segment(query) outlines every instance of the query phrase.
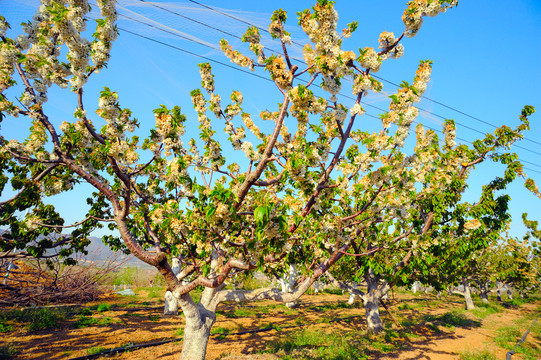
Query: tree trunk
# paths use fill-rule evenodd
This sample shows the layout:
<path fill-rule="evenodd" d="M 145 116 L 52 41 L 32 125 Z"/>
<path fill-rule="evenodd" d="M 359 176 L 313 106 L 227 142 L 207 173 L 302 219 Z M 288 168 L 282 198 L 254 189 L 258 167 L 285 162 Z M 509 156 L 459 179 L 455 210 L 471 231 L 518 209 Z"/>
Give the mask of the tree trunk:
<path fill-rule="evenodd" d="M 213 301 L 214 296 L 216 293 L 216 289 L 205 288 L 201 297 L 199 304 L 195 303 L 189 294 L 181 295 L 178 301 L 183 311 L 186 321 L 184 331 L 181 356 L 180 357 L 181 360 L 204 360 L 206 355 L 206 351 L 210 335 L 210 330 L 216 319 L 216 312 L 217 303 Z"/>
<path fill-rule="evenodd" d="M 178 300 L 173 295 L 172 291 L 166 291 L 164 298 L 165 302 L 164 311 L 163 315 L 167 316 L 174 315 L 172 316 L 178 315 Z M 176 257 L 172 257 L 172 270 L 175 276 L 179 274 L 181 270 L 181 265 L 180 260 Z"/>
<path fill-rule="evenodd" d="M 372 269 L 369 269 L 368 273 L 365 277 L 367 284 L 367 293 L 363 299 L 364 307 L 365 307 L 367 324 L 369 334 L 370 333 L 377 333 L 381 332 L 384 328 L 380 316 L 379 312 L 379 308 L 381 297 L 383 293 L 380 288 L 377 277 L 374 274 Z"/>
<path fill-rule="evenodd" d="M 489 302 L 488 294 L 489 292 L 487 284 L 480 281 L 476 282 L 478 283 L 480 294 L 479 293 L 482 302 L 486 304 L 490 303 Z"/>
<path fill-rule="evenodd" d="M 294 286 L 296 281 L 296 278 L 298 273 L 296 269 L 296 265 L 294 264 L 290 264 L 289 270 L 287 276 L 285 275 L 281 278 L 279 279 L 279 283 L 281 286 L 282 292 L 291 292 L 294 290 Z M 285 304 L 288 308 L 293 308 L 296 304 L 296 302 L 289 302 Z"/>
<path fill-rule="evenodd" d="M 164 299 L 165 297 L 164 315 L 168 316 L 171 315 L 178 315 L 178 301 L 173 295 L 171 291 L 166 291 Z"/>
<path fill-rule="evenodd" d="M 466 304 L 466 310 L 471 310 L 475 308 L 475 306 L 473 300 L 471 296 L 471 289 L 469 284 L 467 280 L 464 279 L 462 282 L 463 288 L 464 286 L 464 290 L 463 292 Z"/>
<path fill-rule="evenodd" d="M 348 304 L 351 305 L 353 305 L 355 301 L 355 296 L 356 296 L 354 292 L 352 291 L 350 291 L 350 296 L 348 300 Z M 353 283 L 352 288 L 352 289 L 356 290 L 358 289 L 358 285 L 355 283 Z"/>
<path fill-rule="evenodd" d="M 488 294 L 489 293 L 485 291 L 481 291 L 480 294 L 481 301 L 486 304 L 489 304 Z"/>
<path fill-rule="evenodd" d="M 513 295 L 510 288 L 508 286 L 507 288 L 507 292 L 506 290 L 509 301 L 510 300 L 514 299 L 513 298 Z"/>
<path fill-rule="evenodd" d="M 180 358 L 182 360 L 204 360 L 206 355 L 206 350 L 210 335 L 210 327 L 204 326 L 200 327 L 192 326 L 186 323 L 183 340 L 182 350 Z"/>

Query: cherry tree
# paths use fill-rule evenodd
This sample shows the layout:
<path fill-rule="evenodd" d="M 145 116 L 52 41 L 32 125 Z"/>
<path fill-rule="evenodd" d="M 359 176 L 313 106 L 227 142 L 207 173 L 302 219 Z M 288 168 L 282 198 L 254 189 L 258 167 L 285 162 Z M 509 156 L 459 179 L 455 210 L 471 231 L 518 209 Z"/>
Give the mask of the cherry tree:
<path fill-rule="evenodd" d="M 541 238 L 541 232 L 538 228 L 538 221 L 528 220 L 528 214 L 524 213 L 522 217 L 523 222 L 527 230 L 522 239 L 515 237 L 505 236 L 499 246 L 499 251 L 494 253 L 498 256 L 496 260 L 498 265 L 497 272 L 498 281 L 502 284 L 510 286 L 517 290 L 522 296 L 526 296 L 530 292 L 535 291 L 539 291 L 540 286 L 539 277 L 541 270 L 539 242 Z"/>
<path fill-rule="evenodd" d="M 418 110 L 413 105 L 425 90 L 431 69 L 430 61 L 422 61 L 411 86 L 405 82 L 391 99 L 390 111 L 382 117 L 383 132 L 372 134 L 357 130 L 358 119 L 364 114 L 361 100 L 369 92 L 380 92 L 383 85 L 370 75 L 378 71 L 384 62 L 403 55 L 402 39 L 417 35 L 425 16 L 434 16 L 456 5 L 457 1 L 409 1 L 403 15 L 405 29 L 399 37 L 384 31 L 379 38 L 379 49 L 364 47 L 357 52 L 342 49 L 342 40 L 356 30 L 358 23 L 351 23 L 339 34 L 338 16 L 331 1 L 319 0 L 315 6 L 299 14 L 299 22 L 311 41 L 303 50 L 305 65 L 300 69 L 287 53 L 292 37 L 283 29 L 288 15 L 282 10 L 274 11 L 268 31 L 281 44 L 282 54 L 269 55 L 261 43 L 259 29 L 250 26 L 242 38 L 254 56 L 247 56 L 222 40 L 219 46 L 234 64 L 267 73 L 275 84 L 279 105 L 255 115 L 245 112 L 243 93 L 234 90 L 225 102 L 217 90 L 218 82 L 209 64 L 200 64 L 201 88 L 190 93 L 198 123 L 184 115 L 180 107 L 154 109 L 155 126 L 141 142 L 139 124 L 130 110 L 121 106 L 121 95 L 106 86 L 99 96 L 97 114 L 86 113 L 84 88 L 90 77 L 106 66 L 116 34 L 114 0 L 97 0 L 101 15 L 92 39 L 83 37 L 89 6 L 86 0 L 44 0 L 34 18 L 23 26 L 23 35 L 8 37 L 9 22 L 1 18 L 0 109 L 2 116 L 20 117 L 31 126 L 26 141 L 1 138 L 2 191 L 9 182 L 15 195 L 1 203 L 1 225 L 10 227 L 1 237 L 1 249 L 23 249 L 39 257 L 47 247 L 55 246 L 41 236 L 56 233 L 70 250 L 83 250 L 87 235 L 96 228 L 107 224 L 115 232 L 103 239 L 113 248 L 123 248 L 158 270 L 165 280 L 169 296 L 178 303 L 186 320 L 181 359 L 203 359 L 218 305 L 225 301 L 243 302 L 270 299 L 287 303 L 298 299 L 314 282 L 353 248 L 357 255 L 365 255 L 358 239 L 375 239 L 374 231 L 386 230 L 390 239 L 393 225 L 399 239 L 410 239 L 405 259 L 430 241 L 428 231 L 434 222 L 443 221 L 438 200 L 452 204 L 471 166 L 484 158 L 483 151 L 451 146 L 441 155 L 433 133 L 417 129 L 419 139 L 415 155 L 406 156 L 402 149 Z M 267 273 L 284 272 L 294 258 L 302 274 L 295 287 L 286 292 L 271 287 L 248 290 L 225 288 L 231 276 L 258 270 Z M 95 193 L 87 200 L 88 212 L 79 222 L 66 225 L 59 212 L 46 202 L 48 197 L 75 189 L 79 183 L 91 184 Z M 47 115 L 47 97 L 51 87 L 70 88 L 74 105 L 73 119 L 61 122 Z M 416 199 L 420 206 L 411 207 L 417 176 L 424 176 L 429 184 L 438 184 Z M 348 79 L 352 82 L 353 104 L 339 104 L 337 96 Z M 436 197 L 443 183 L 454 187 L 449 199 Z M 200 124 L 197 137 L 187 130 L 187 124 Z M 189 294 L 200 287 L 204 290 L 196 303 Z M 262 121 L 271 122 L 271 132 L 265 133 Z M 181 260 L 180 269 L 173 265 L 172 256 Z M 509 130 L 508 136 L 514 140 L 520 134 Z M 303 73 L 310 78 L 306 83 L 299 80 Z M 350 201 L 357 205 L 340 209 Z M 367 251 L 383 251 L 384 245 Z M 318 81 L 323 91 L 313 89 Z M 401 219 L 412 224 L 400 226 Z"/>
<path fill-rule="evenodd" d="M 404 115 L 397 116 L 393 114 L 399 99 L 415 99 L 415 94 L 400 96 L 404 92 L 412 90 L 404 83 L 396 95 L 391 96 L 390 111 L 382 116 L 382 120 L 395 116 L 400 119 L 393 136 L 388 136 L 390 127 L 381 133 L 359 135 L 372 152 L 373 160 L 367 164 L 354 158 L 360 155 L 351 147 L 348 154 L 351 162 L 350 178 L 356 182 L 347 190 L 337 193 L 339 204 L 335 209 L 338 213 L 328 212 L 338 218 L 341 228 L 354 228 L 354 235 L 350 235 L 351 251 L 345 254 L 350 258 L 330 271 L 338 278 L 337 285 L 362 299 L 365 306 L 369 331 L 376 332 L 383 330 L 378 308 L 384 295 L 395 286 L 409 285 L 418 280 L 439 288 L 455 281 L 452 276 L 464 275 L 460 278 L 464 286 L 466 299 L 471 300 L 467 275 L 476 272 L 472 268 L 479 260 L 478 256 L 492 240 L 496 240 L 509 219 L 507 212 L 508 195 L 495 195 L 522 173 L 522 166 L 515 154 L 502 152 L 522 137 L 521 133 L 529 128 L 528 117 L 535 110 L 527 105 L 520 115 L 522 122 L 515 130 L 504 126 L 474 143 L 471 147 L 456 144 L 454 121 L 447 121 L 443 127 L 444 139 L 440 142 L 434 130 L 425 131 L 422 125 L 416 126 L 417 140 L 414 153 L 408 156 L 401 148 L 401 132 L 407 132 L 409 123 Z M 504 175 L 486 184 L 478 201 L 473 204 L 461 198 L 467 186 L 467 180 L 475 166 L 485 161 L 495 161 L 505 165 Z M 357 283 L 366 282 L 367 293 L 351 287 L 351 282 Z M 413 107 L 413 102 L 399 107 L 405 113 Z M 413 89 L 421 88 L 417 75 L 413 83 Z M 361 170 L 356 166 L 367 166 Z"/>

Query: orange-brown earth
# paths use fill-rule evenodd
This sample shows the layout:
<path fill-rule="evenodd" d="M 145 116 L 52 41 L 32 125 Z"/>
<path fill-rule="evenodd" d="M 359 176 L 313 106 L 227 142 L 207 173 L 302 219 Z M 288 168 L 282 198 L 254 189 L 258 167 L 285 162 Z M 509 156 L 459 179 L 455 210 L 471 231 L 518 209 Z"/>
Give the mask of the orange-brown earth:
<path fill-rule="evenodd" d="M 110 311 L 98 312 L 94 310 L 87 318 L 94 319 L 94 324 L 78 328 L 74 325 L 81 315 L 76 315 L 59 323 L 54 329 L 29 332 L 20 326 L 11 331 L 1 334 L 0 347 L 16 349 L 13 359 L 70 359 L 101 350 L 180 337 L 184 321 L 182 317 L 161 317 L 161 302 L 154 300 L 143 303 L 140 291 L 137 297 L 110 297 L 86 306 L 94 309 L 99 302 L 113 305 Z M 288 309 L 283 305 L 268 301 L 247 305 L 224 304 L 220 307 L 207 352 L 207 359 L 277 359 L 281 355 L 262 353 L 273 342 L 283 340 L 292 332 L 300 330 L 289 326 L 301 325 L 310 331 L 344 334 L 353 330 L 361 334 L 365 331 L 364 309 L 358 304 L 352 307 L 344 305 L 347 295 L 305 295 L 296 309 Z M 399 343 L 399 349 L 385 353 L 374 349 L 369 352 L 369 358 L 388 359 L 459 359 L 462 352 L 488 350 L 499 359 L 505 359 L 506 350 L 497 346 L 494 341 L 498 328 L 512 323 L 518 318 L 535 314 L 541 304 L 536 302 L 508 308 L 480 319 L 471 314 L 465 316 L 473 320 L 470 325 L 453 327 L 435 326 L 425 319 L 427 315 L 437 316 L 462 307 L 461 299 L 457 297 L 444 298 L 440 302 L 432 295 L 398 294 L 388 304 L 390 314 L 382 308 L 382 318 L 401 334 L 393 343 Z M 178 341 L 117 354 L 109 357 L 121 359 L 178 359 L 182 341 Z M 231 333 L 273 327 L 270 331 L 235 335 Z M 541 348 L 541 339 L 530 335 L 527 340 L 534 347 Z M 404 328 L 398 322 L 409 321 L 408 330 L 401 333 Z M 329 322 L 330 319 L 353 317 L 345 320 Z M 228 332 L 227 336 L 218 334 Z M 512 359 L 522 358 L 516 355 Z"/>

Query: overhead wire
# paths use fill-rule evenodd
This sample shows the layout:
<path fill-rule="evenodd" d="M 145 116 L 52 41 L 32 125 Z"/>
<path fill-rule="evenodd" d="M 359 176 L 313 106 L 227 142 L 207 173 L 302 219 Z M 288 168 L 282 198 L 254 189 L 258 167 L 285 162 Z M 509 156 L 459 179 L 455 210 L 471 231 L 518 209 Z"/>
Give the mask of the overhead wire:
<path fill-rule="evenodd" d="M 222 65 L 261 79 L 274 83 L 274 81 L 268 78 L 234 66 L 187 50 L 174 45 L 169 44 L 149 37 L 120 27 L 117 29 L 145 39 L 174 49 L 206 60 L 212 62 Z M 436 129 L 425 124 L 422 125 L 427 128 L 442 134 L 444 133 L 440 130 Z M 378 116 L 372 115 L 374 114 L 365 113 L 365 115 L 376 120 L 381 120 Z M 457 137 L 457 139 L 470 144 L 474 144 L 471 141 Z M 541 174 L 541 171 L 536 170 L 524 167 L 524 169 L 530 171 L 535 172 Z M 522 160 L 522 162 L 527 163 L 538 166 L 539 165 Z M 369 104 L 365 104 L 373 107 L 378 108 Z M 415 124 L 420 122 L 414 121 Z"/>
<path fill-rule="evenodd" d="M 425 95 L 422 95 L 422 98 L 465 116 L 489 126 L 497 129 L 497 126 L 481 119 L 438 101 L 430 98 Z M 194 0 L 188 0 L 191 2 L 208 9 L 248 25 L 257 27 L 260 30 L 269 33 L 268 30 L 257 25 L 222 11 L 216 9 L 210 6 L 206 5 Z M 399 87 L 399 85 L 393 82 L 378 76 L 372 74 L 373 77 L 390 84 Z M 459 125 L 470 130 L 483 134 L 485 133 L 476 129 L 470 127 L 466 125 L 456 122 Z M 418 110 L 424 111 L 431 114 L 443 119 L 447 119 L 447 118 L 430 111 L 420 108 Z M 515 145 L 516 147 L 536 154 L 541 156 L 541 153 L 522 147 Z M 524 137 L 524 140 L 540 145 L 541 143 L 537 141 Z M 303 45 L 297 42 L 293 41 L 293 43 L 297 45 L 302 47 Z M 149 3 L 145 0 L 139 0 L 139 1 Z"/>
<path fill-rule="evenodd" d="M 274 82 L 268 78 L 243 69 L 193 52 L 149 37 L 123 28 L 118 29 L 131 34 L 157 43 L 194 56 L 199 57 L 241 72 L 272 82 Z M 198 41 L 182 35 L 139 20 L 123 14 L 118 14 L 130 20 L 131 20 L 184 39 L 213 49 L 218 50 L 217 48 L 211 47 L 203 42 Z M 385 112 L 385 110 L 369 103 L 363 102 L 364 105 L 371 107 L 380 111 Z M 456 123 L 466 128 L 481 134 L 486 134 L 483 132 L 459 123 Z M 156 5 L 148 3 L 159 8 L 186 18 L 191 19 Z M 443 119 L 446 119 L 440 115 L 433 113 L 423 109 L 419 109 Z M 523 162 L 535 166 L 541 167 L 540 165 L 524 160 L 520 160 Z M 349 99 L 355 100 L 353 97 L 343 94 L 337 94 Z M 472 144 L 471 141 L 457 137 L 458 140 Z M 367 116 L 379 120 L 379 117 L 366 113 Z M 524 150 L 532 152 L 541 155 L 541 153 L 539 153 L 529 149 L 520 147 Z M 423 125 L 426 127 L 440 133 L 442 132 L 429 126 Z M 236 38 L 240 38 L 239 36 L 220 31 Z M 525 168 L 526 169 L 540 174 L 541 172 L 533 169 Z M 145 0 L 139 0 L 139 1 L 147 3 Z M 195 21 L 196 22 L 206 26 L 205 24 Z M 236 19 L 240 21 L 237 17 L 232 17 Z M 384 80 L 394 85 L 396 85 L 386 80 Z M 198 4 L 196 1 L 189 0 Z M 518 145 L 513 146 L 519 147 Z"/>

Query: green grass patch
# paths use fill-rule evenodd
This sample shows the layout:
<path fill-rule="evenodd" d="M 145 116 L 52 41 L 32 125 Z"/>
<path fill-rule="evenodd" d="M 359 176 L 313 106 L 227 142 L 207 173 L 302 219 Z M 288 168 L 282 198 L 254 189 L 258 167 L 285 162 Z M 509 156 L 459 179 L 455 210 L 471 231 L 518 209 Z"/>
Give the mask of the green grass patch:
<path fill-rule="evenodd" d="M 215 328 L 211 328 L 211 330 L 210 334 L 213 335 L 217 335 L 216 338 L 219 339 L 225 339 L 225 338 L 231 331 L 230 329 L 222 327 L 213 327 Z"/>
<path fill-rule="evenodd" d="M 162 287 L 158 288 L 157 287 L 153 287 L 149 289 L 148 296 L 150 298 L 160 298 L 164 296 L 164 291 Z"/>
<path fill-rule="evenodd" d="M 498 304 L 490 303 L 487 304 L 482 302 L 475 305 L 477 307 L 470 311 L 474 315 L 482 319 L 486 318 L 489 315 L 502 312 L 502 306 Z"/>
<path fill-rule="evenodd" d="M 49 329 L 57 327 L 59 322 L 60 321 L 66 318 L 66 312 L 58 309 L 40 308 L 35 309 L 15 310 L 8 313 L 6 316 L 17 322 L 23 323 L 25 328 L 29 331 L 36 331 Z"/>
<path fill-rule="evenodd" d="M 344 302 L 339 302 L 333 303 L 335 302 L 331 303 L 312 306 L 311 305 L 310 310 L 319 311 L 324 311 L 342 309 L 347 309 L 352 308 L 352 305 L 350 305 Z"/>
<path fill-rule="evenodd" d="M 88 355 L 92 355 L 100 353 L 109 349 L 100 346 L 96 346 L 88 349 L 86 351 Z"/>
<path fill-rule="evenodd" d="M 149 315 L 149 319 L 153 322 L 156 322 L 160 320 L 160 315 Z"/>
<path fill-rule="evenodd" d="M 437 325 L 439 325 L 450 328 L 455 327 L 480 327 L 481 323 L 480 321 L 468 319 L 465 315 L 455 312 L 449 312 L 442 315 L 435 316 L 431 315 L 424 316 L 424 320 L 428 322 L 432 322 Z"/>
<path fill-rule="evenodd" d="M 5 318 L 0 318 L 0 333 L 6 333 L 12 331 L 14 328 L 12 324 L 8 323 L 8 320 Z"/>
<path fill-rule="evenodd" d="M 411 310 L 415 308 L 415 307 L 408 303 L 403 303 L 405 304 L 402 304 L 398 306 L 398 310 Z"/>
<path fill-rule="evenodd" d="M 324 288 L 322 292 L 324 293 L 336 295 L 343 295 L 343 291 L 341 289 L 337 288 Z"/>
<path fill-rule="evenodd" d="M 382 352 L 383 353 L 385 353 L 393 351 L 395 348 L 393 344 L 389 344 L 389 343 L 375 341 L 370 344 L 373 348 Z"/>
<path fill-rule="evenodd" d="M 298 315 L 299 313 L 300 312 L 296 309 L 292 308 L 288 308 L 286 309 L 285 309 L 283 313 L 286 315 Z"/>
<path fill-rule="evenodd" d="M 106 326 L 114 323 L 114 320 L 110 317 L 102 317 L 100 318 L 90 317 L 86 315 L 79 315 L 73 326 L 77 328 L 83 328 L 96 325 L 101 326 Z"/>
<path fill-rule="evenodd" d="M 481 351 L 471 351 L 473 352 L 468 351 L 461 353 L 460 354 L 460 359 L 463 360 L 497 360 L 496 356 L 487 350 L 483 350 Z"/>
<path fill-rule="evenodd" d="M 508 326 L 497 329 L 497 333 L 495 339 L 494 339 L 498 346 L 502 347 L 510 351 L 515 345 L 522 335 L 522 334 L 518 327 L 514 326 Z"/>
<path fill-rule="evenodd" d="M 222 327 L 213 327 L 211 330 L 210 334 L 213 335 L 220 334 L 225 335 L 229 334 L 230 330 L 226 328 Z"/>
<path fill-rule="evenodd" d="M 295 332 L 289 334 L 282 339 L 271 343 L 267 345 L 266 352 L 277 354 L 282 359 L 320 359 L 339 360 L 368 359 L 368 354 L 362 351 L 367 349 L 359 341 L 362 337 L 351 336 L 343 334 L 330 334 L 319 331 L 311 331 L 307 329 Z"/>
<path fill-rule="evenodd" d="M 267 322 L 268 323 L 263 323 L 260 327 L 260 329 L 273 329 L 277 331 L 281 331 L 282 329 L 278 324 Z"/>
<path fill-rule="evenodd" d="M 253 317 L 259 314 L 260 312 L 257 310 L 259 309 L 249 308 L 236 308 L 234 312 L 235 317 Z"/>
<path fill-rule="evenodd" d="M 79 313 L 80 315 L 89 316 L 93 315 L 93 311 L 89 308 L 82 308 Z"/>
<path fill-rule="evenodd" d="M 110 311 L 112 307 L 112 305 L 111 304 L 103 303 L 101 304 L 99 304 L 96 309 L 97 312 L 101 312 Z"/>

